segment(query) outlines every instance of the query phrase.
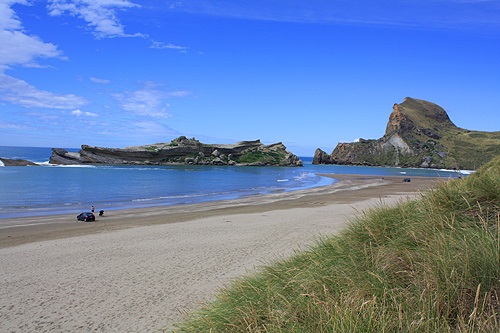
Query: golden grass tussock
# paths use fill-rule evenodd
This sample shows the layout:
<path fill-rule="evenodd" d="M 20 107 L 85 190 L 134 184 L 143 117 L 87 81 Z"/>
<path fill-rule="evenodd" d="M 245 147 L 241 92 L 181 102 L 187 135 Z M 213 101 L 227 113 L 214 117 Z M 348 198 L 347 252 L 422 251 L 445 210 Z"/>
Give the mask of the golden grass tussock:
<path fill-rule="evenodd" d="M 419 196 L 417 200 L 405 200 L 393 207 L 383 205 L 362 213 L 341 233 L 319 239 L 313 247 L 270 265 L 251 275 L 242 277 L 220 291 L 217 299 L 176 326 L 178 332 L 383 332 L 391 331 L 420 332 L 450 331 L 455 332 L 500 332 L 500 157 L 466 178 L 445 181 Z"/>

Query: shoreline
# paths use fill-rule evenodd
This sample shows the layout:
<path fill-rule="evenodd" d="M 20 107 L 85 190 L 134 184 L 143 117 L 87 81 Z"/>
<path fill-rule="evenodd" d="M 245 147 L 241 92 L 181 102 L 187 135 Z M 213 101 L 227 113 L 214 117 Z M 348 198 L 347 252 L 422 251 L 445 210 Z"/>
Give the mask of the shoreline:
<path fill-rule="evenodd" d="M 324 235 L 331 235 L 345 228 L 350 219 L 366 210 L 381 205 L 392 205 L 432 186 L 441 179 L 433 177 L 412 177 L 410 184 L 403 182 L 401 176 L 389 177 L 345 175 L 328 175 L 341 180 L 329 186 L 211 203 L 121 211 L 93 222 L 76 222 L 73 214 L 48 224 L 0 229 L 0 331 L 103 331 L 154 332 L 170 329 L 188 313 L 202 307 L 206 302 L 214 299 L 218 289 L 230 284 L 236 278 L 307 248 Z"/>
<path fill-rule="evenodd" d="M 96 212 L 96 222 L 76 222 L 76 214 L 43 215 L 23 217 L 6 218 L 0 219 L 0 249 L 40 241 L 58 239 L 119 230 L 141 226 L 147 226 L 183 222 L 199 218 L 217 216 L 228 214 L 239 214 L 277 210 L 324 205 L 331 202 L 342 203 L 351 203 L 375 196 L 383 197 L 389 194 L 410 194 L 429 187 L 434 183 L 444 178 L 436 177 L 411 177 L 411 182 L 405 184 L 402 180 L 407 176 L 387 176 L 336 174 L 317 174 L 338 180 L 335 184 L 301 190 L 251 196 L 235 199 L 202 202 L 193 204 L 158 206 L 112 210 L 106 211 L 103 217 L 99 217 Z M 311 201 L 315 201 L 314 206 Z"/>

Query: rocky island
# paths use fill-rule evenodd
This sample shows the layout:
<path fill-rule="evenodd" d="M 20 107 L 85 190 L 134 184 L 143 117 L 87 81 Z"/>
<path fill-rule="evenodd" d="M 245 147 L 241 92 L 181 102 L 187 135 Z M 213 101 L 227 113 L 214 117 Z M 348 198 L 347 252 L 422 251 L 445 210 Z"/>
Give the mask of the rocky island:
<path fill-rule="evenodd" d="M 313 164 L 330 164 L 414 167 L 429 168 L 466 169 L 475 170 L 496 156 L 500 155 L 500 132 L 487 132 L 467 130 L 456 126 L 442 107 L 430 102 L 407 97 L 401 104 L 394 104 L 386 129 L 385 134 L 382 138 L 369 140 L 359 139 L 355 142 L 349 143 L 339 143 L 330 155 L 320 149 L 316 150 L 314 157 Z"/>
<path fill-rule="evenodd" d="M 146 165 L 232 165 L 259 166 L 302 166 L 302 161 L 295 155 L 288 151 L 282 143 L 267 145 L 262 144 L 260 140 L 239 142 L 235 144 L 204 144 L 194 138 L 190 139 L 182 136 L 167 143 L 159 143 L 148 145 L 128 147 L 123 149 L 115 148 L 92 147 L 84 144 L 79 152 L 73 153 L 60 148 L 53 148 L 50 163 L 55 164 L 71 165 L 75 164 Z"/>
<path fill-rule="evenodd" d="M 38 164 L 22 159 L 14 159 L 0 158 L 0 165 L 7 166 L 28 166 L 32 165 L 34 166 Z"/>

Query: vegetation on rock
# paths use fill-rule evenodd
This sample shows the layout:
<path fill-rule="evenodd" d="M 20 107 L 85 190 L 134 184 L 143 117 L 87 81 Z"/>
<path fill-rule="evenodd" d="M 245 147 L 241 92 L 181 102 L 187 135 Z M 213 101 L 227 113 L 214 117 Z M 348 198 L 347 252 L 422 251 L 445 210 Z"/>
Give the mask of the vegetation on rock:
<path fill-rule="evenodd" d="M 387 166 L 421 167 L 467 169 L 476 169 L 500 154 L 500 132 L 485 132 L 468 130 L 457 127 L 449 118 L 445 110 L 433 103 L 407 97 L 402 104 L 395 104 L 387 125 L 385 135 L 377 140 L 361 140 L 351 143 L 340 143 L 329 156 L 318 148 L 315 155 L 313 164 L 341 164 Z"/>

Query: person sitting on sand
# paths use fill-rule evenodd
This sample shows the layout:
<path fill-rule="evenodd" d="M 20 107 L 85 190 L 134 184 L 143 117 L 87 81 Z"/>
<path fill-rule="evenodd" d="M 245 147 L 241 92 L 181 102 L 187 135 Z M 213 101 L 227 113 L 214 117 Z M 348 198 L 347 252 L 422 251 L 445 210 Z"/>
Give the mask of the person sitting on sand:
<path fill-rule="evenodd" d="M 99 212 L 99 216 L 103 216 L 104 214 L 104 210 L 100 210 Z"/>

